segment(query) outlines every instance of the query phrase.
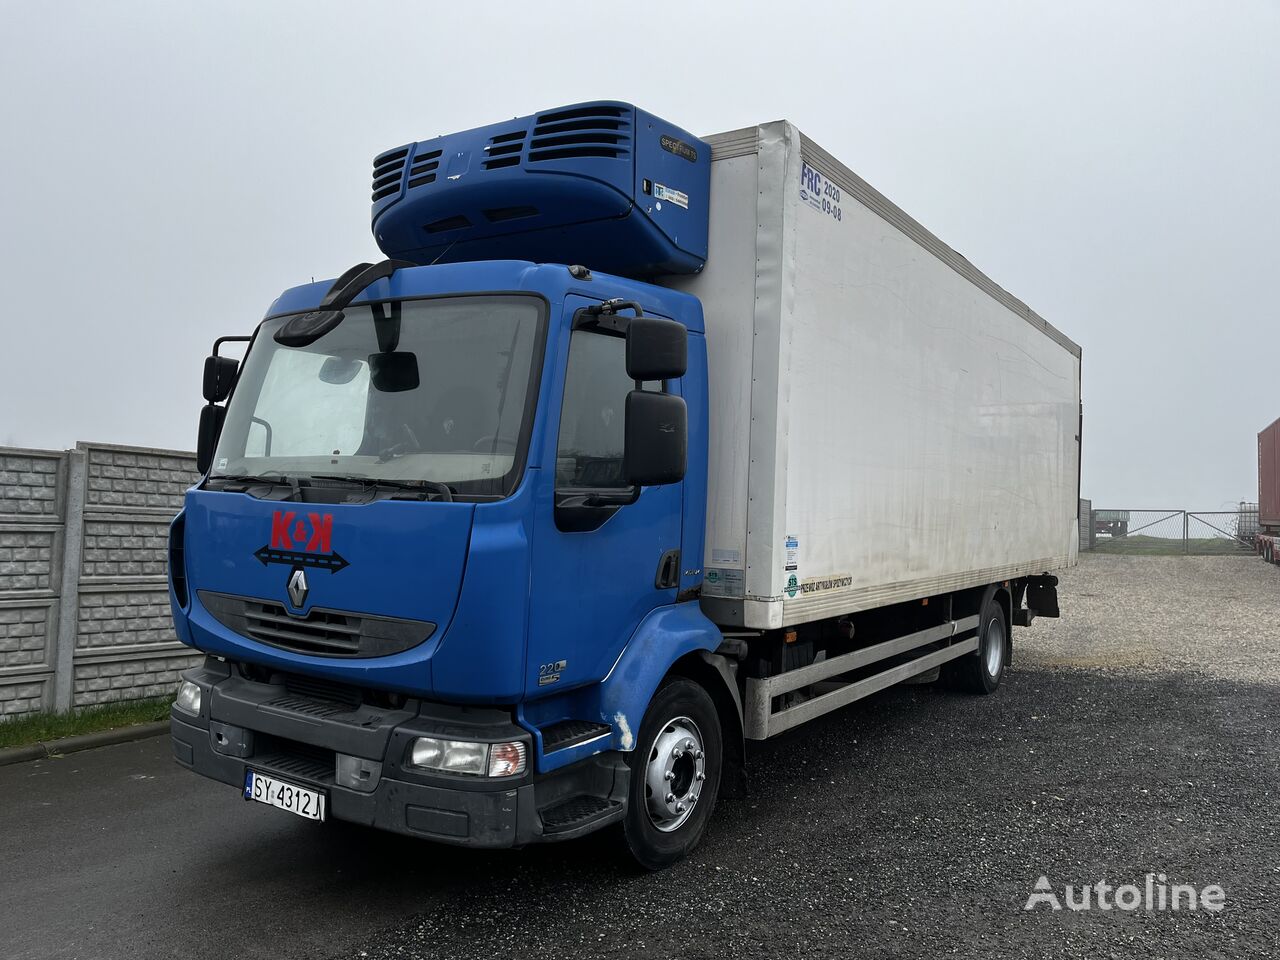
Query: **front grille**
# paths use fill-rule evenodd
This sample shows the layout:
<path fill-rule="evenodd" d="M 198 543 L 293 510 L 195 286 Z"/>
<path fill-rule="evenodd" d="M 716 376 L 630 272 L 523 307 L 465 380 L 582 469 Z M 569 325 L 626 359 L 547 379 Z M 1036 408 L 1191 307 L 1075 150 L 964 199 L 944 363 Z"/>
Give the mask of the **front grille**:
<path fill-rule="evenodd" d="M 220 623 L 239 634 L 264 644 L 297 652 L 330 657 L 363 657 L 382 656 L 407 650 L 427 640 L 435 631 L 436 625 L 431 622 L 352 613 L 322 608 L 313 608 L 305 614 L 293 615 L 282 604 L 274 601 L 198 591 L 201 602 Z"/>
<path fill-rule="evenodd" d="M 630 122 L 623 107 L 591 106 L 539 115 L 529 145 L 528 159 L 530 163 L 554 160 L 580 158 L 629 158 L 631 146 Z"/>
<path fill-rule="evenodd" d="M 355 655 L 359 652 L 361 619 L 325 610 L 313 610 L 303 617 L 290 616 L 281 604 L 262 602 L 247 602 L 245 606 L 247 634 L 254 639 L 271 645 L 324 654 Z"/>

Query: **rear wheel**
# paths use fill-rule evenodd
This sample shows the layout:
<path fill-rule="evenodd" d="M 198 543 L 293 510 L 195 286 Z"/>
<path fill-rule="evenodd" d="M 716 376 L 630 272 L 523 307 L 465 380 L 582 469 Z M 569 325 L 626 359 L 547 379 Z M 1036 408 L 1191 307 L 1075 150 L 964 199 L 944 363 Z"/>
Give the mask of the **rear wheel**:
<path fill-rule="evenodd" d="M 638 863 L 649 870 L 661 869 L 682 858 L 700 841 L 715 806 L 722 768 L 723 739 L 716 707 L 704 688 L 689 679 L 676 677 L 665 680 L 647 709 L 631 759 L 630 798 L 623 824 L 623 835 L 627 848 Z"/>
<path fill-rule="evenodd" d="M 999 686 L 1007 666 L 1010 643 L 1009 628 L 1004 607 L 994 589 L 986 595 L 979 615 L 978 636 L 979 646 L 975 653 L 966 655 L 948 663 L 946 673 L 951 686 L 966 692 L 983 695 L 993 693 Z"/>

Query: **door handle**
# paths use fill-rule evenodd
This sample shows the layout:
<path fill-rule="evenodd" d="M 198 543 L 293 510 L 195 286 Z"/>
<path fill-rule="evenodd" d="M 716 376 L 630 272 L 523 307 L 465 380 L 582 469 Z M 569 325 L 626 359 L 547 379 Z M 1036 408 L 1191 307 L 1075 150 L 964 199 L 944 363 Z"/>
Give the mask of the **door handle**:
<path fill-rule="evenodd" d="M 665 552 L 660 559 L 655 580 L 655 588 L 660 589 L 673 589 L 679 587 L 680 577 L 680 549 L 673 549 Z"/>

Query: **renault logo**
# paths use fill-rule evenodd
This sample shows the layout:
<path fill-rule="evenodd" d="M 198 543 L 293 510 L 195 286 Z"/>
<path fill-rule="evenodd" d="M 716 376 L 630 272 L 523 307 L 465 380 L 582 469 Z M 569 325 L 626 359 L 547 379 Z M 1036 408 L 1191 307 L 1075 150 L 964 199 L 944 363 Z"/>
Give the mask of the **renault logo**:
<path fill-rule="evenodd" d="M 294 568 L 287 582 L 287 591 L 294 608 L 301 608 L 304 604 L 309 592 L 309 588 L 304 568 Z"/>

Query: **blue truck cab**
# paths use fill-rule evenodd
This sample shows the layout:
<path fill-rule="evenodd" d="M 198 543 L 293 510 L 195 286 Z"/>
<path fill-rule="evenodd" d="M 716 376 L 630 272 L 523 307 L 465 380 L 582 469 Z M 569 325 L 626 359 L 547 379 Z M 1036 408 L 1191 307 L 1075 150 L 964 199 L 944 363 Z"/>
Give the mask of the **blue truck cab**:
<path fill-rule="evenodd" d="M 742 749 L 738 688 L 718 651 L 725 639 L 698 606 L 707 494 L 707 371 L 702 309 L 698 299 L 646 281 L 659 275 L 700 271 L 707 255 L 708 146 L 684 131 L 625 103 L 579 104 L 386 151 L 374 159 L 372 229 L 387 260 L 283 292 L 249 338 L 243 361 L 212 355 L 205 366 L 199 480 L 171 527 L 171 601 L 178 637 L 208 657 L 186 675 L 170 720 L 177 762 L 263 801 L 315 820 L 338 818 L 447 843 L 499 848 L 569 838 L 615 823 L 642 865 L 663 867 L 698 842 L 726 767 Z"/>

